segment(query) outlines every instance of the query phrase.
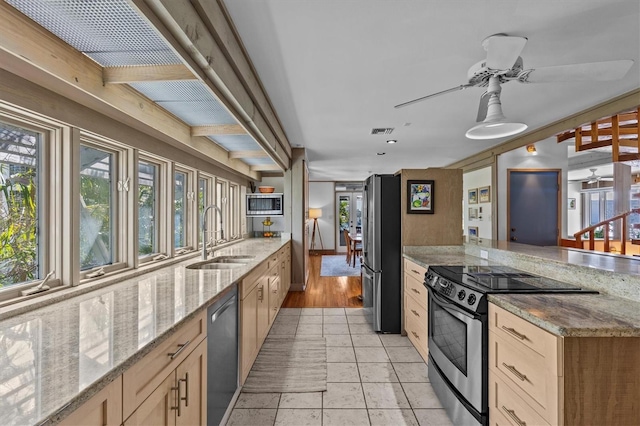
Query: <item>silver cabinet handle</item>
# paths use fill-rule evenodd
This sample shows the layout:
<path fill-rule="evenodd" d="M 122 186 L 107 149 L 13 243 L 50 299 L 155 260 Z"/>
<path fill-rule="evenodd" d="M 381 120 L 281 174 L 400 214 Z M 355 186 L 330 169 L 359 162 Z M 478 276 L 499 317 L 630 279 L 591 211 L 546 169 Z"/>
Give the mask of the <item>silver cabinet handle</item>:
<path fill-rule="evenodd" d="M 513 328 L 510 328 L 503 325 L 502 328 L 502 329 L 506 331 L 510 334 L 521 340 L 527 340 L 527 336 L 518 332 Z"/>
<path fill-rule="evenodd" d="M 526 422 L 525 422 L 518 418 L 519 417 L 515 414 L 515 410 L 511 410 L 507 409 L 504 405 L 501 407 L 503 411 L 504 411 L 520 426 L 526 426 Z"/>
<path fill-rule="evenodd" d="M 180 382 L 184 382 L 185 384 L 185 397 L 179 399 L 185 401 L 185 407 L 188 407 L 189 399 L 189 378 L 188 373 L 189 372 L 185 373 L 185 379 L 179 379 L 178 387 L 180 386 Z"/>
<path fill-rule="evenodd" d="M 258 287 L 258 300 L 261 301 L 263 300 L 264 294 L 263 296 L 264 291 L 264 287 L 262 286 L 261 285 L 259 289 Z"/>
<path fill-rule="evenodd" d="M 527 376 L 519 372 L 515 367 L 511 365 L 507 365 L 507 364 L 503 362 L 502 365 L 505 367 L 513 374 L 522 381 L 526 381 L 527 380 Z"/>
<path fill-rule="evenodd" d="M 420 317 L 420 315 L 416 312 L 418 311 L 412 310 L 411 311 L 415 316 Z"/>
<path fill-rule="evenodd" d="M 187 346 L 190 342 L 190 340 L 187 341 L 187 342 L 183 344 L 178 344 L 179 348 L 176 352 L 166 354 L 171 357 L 169 358 L 172 360 L 176 358 Z"/>
<path fill-rule="evenodd" d="M 180 401 L 182 400 L 181 393 L 180 382 L 178 382 L 176 387 L 171 387 L 171 390 L 177 390 L 177 406 L 173 406 L 172 405 L 171 410 L 177 410 L 177 413 L 178 417 L 181 416 L 181 408 Z"/>

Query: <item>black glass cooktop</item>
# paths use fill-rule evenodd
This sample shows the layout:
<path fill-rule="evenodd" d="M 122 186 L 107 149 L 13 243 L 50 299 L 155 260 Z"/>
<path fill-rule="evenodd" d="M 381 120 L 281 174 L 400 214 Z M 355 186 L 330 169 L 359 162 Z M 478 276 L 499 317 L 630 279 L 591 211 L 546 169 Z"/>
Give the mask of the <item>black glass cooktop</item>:
<path fill-rule="evenodd" d="M 534 275 L 529 273 L 505 266 L 432 266 L 430 270 L 449 280 L 484 293 L 597 293 L 597 291 L 585 289 L 559 281 Z"/>

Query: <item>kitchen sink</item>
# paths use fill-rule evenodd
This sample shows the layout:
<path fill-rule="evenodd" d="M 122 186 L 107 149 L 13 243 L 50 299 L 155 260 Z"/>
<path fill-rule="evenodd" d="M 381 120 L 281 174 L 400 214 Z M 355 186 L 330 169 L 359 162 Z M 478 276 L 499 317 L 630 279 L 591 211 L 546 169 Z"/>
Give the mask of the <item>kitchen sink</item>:
<path fill-rule="evenodd" d="M 223 256 L 219 256 L 212 258 L 213 263 L 214 262 L 225 263 L 246 263 L 246 261 L 252 260 L 256 257 L 255 256 L 249 255 L 227 255 Z"/>
<path fill-rule="evenodd" d="M 187 269 L 210 270 L 221 270 L 238 268 L 246 264 L 245 263 L 233 262 L 235 263 L 227 262 L 220 262 L 208 261 L 210 262 L 197 263 L 186 266 Z"/>
<path fill-rule="evenodd" d="M 255 256 L 247 255 L 229 255 L 225 256 L 217 256 L 207 261 L 195 263 L 185 267 L 188 269 L 211 270 L 220 270 L 237 268 L 247 264 L 248 261 L 255 258 Z"/>

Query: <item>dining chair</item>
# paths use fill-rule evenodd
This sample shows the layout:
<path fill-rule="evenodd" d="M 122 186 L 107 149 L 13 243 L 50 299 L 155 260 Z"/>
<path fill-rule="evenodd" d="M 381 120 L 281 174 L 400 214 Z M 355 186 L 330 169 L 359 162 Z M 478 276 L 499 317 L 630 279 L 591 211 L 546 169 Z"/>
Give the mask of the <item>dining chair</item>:
<path fill-rule="evenodd" d="M 352 239 L 349 240 L 353 243 L 352 251 L 353 257 L 353 267 L 355 267 L 356 259 L 357 256 L 362 256 L 363 254 L 363 250 L 362 243 L 356 241 Z"/>
<path fill-rule="evenodd" d="M 346 228 L 343 232 L 344 237 L 347 250 L 346 259 L 346 263 L 349 264 L 351 263 L 352 251 L 352 241 L 349 235 L 349 232 Z"/>

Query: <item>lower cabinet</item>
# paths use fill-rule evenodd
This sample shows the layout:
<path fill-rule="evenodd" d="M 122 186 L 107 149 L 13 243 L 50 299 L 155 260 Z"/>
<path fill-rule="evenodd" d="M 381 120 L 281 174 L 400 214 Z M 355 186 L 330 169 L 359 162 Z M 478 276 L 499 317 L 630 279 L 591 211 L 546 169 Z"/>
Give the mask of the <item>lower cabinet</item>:
<path fill-rule="evenodd" d="M 404 291 L 403 300 L 404 326 L 407 336 L 426 363 L 428 360 L 428 337 L 427 333 L 428 329 L 428 307 L 427 290 L 423 283 L 426 268 L 407 259 L 404 259 Z"/>
<path fill-rule="evenodd" d="M 207 396 L 206 387 L 207 370 L 206 343 L 205 338 L 179 366 L 176 370 L 172 371 L 124 423 L 125 426 L 144 425 L 156 425 L 160 426 L 171 425 L 206 425 L 206 400 Z"/>
<path fill-rule="evenodd" d="M 574 337 L 554 335 L 491 303 L 489 307 L 489 409 L 490 425 L 503 424 L 516 426 L 529 425 L 622 425 L 639 424 L 638 405 L 640 398 L 640 337 Z"/>
<path fill-rule="evenodd" d="M 59 425 L 70 426 L 116 426 L 122 424 L 122 376 L 118 376 L 116 379 L 87 401 L 79 408 L 70 415 L 61 421 Z"/>

